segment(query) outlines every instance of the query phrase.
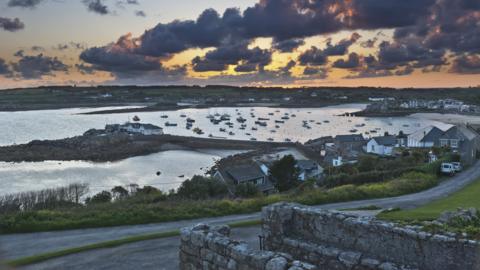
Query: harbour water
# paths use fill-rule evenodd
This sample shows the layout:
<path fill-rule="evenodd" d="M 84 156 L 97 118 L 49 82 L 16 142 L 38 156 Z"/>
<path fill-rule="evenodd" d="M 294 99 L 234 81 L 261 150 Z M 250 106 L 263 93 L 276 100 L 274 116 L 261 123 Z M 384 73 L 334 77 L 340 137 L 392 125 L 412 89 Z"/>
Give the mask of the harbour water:
<path fill-rule="evenodd" d="M 114 108 L 92 108 L 10 112 L 0 112 L 0 145 L 6 145 L 26 143 L 33 140 L 58 139 L 80 135 L 90 128 L 102 129 L 106 124 L 121 123 L 132 120 L 137 115 L 141 122 L 161 126 L 167 134 L 204 137 L 213 136 L 227 139 L 285 141 L 302 142 L 324 136 L 333 136 L 341 134 L 363 133 L 366 137 L 381 135 L 385 132 L 397 133 L 401 130 L 407 133 L 412 132 L 429 125 L 447 126 L 440 122 L 410 117 L 374 118 L 339 116 L 343 114 L 358 111 L 364 108 L 365 104 L 348 104 L 321 108 L 277 108 L 257 107 L 190 109 L 175 111 L 86 115 L 81 113 Z M 58 161 L 10 163 L 0 163 L 0 194 L 33 190 L 66 185 L 73 182 L 89 183 L 92 192 L 107 189 L 117 185 L 127 185 L 133 183 L 144 185 L 152 185 L 166 191 L 177 187 L 186 179 L 196 174 L 202 174 L 213 165 L 215 160 L 236 152 L 219 150 L 214 152 L 168 151 L 145 156 L 129 158 L 118 162 L 98 163 L 80 161 L 56 162 Z M 219 118 L 223 115 L 230 115 L 230 120 L 215 124 L 211 122 L 211 117 Z M 187 118 L 194 119 L 191 129 L 186 129 Z M 203 135 L 192 132 L 197 127 L 202 130 Z M 177 124 L 177 126 L 165 126 L 166 122 Z M 264 122 L 264 127 L 254 122 Z M 241 124 L 236 118 L 244 119 Z M 230 121 L 232 127 L 226 125 Z"/>

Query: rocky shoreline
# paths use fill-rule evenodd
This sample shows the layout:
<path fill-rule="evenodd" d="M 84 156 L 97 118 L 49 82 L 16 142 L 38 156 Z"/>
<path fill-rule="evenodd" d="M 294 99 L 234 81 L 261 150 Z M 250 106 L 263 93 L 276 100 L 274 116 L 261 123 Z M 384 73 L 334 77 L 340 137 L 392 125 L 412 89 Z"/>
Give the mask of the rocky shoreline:
<path fill-rule="evenodd" d="M 166 135 L 135 135 L 120 133 L 100 136 L 92 135 L 85 135 L 69 138 L 57 140 L 36 140 L 26 144 L 6 146 L 0 147 L 0 161 L 7 162 L 37 162 L 49 160 L 64 161 L 80 160 L 98 162 L 107 162 L 116 161 L 131 157 L 151 154 L 164 151 L 177 150 L 215 149 L 230 150 L 245 150 L 262 149 L 266 151 L 273 148 L 283 146 L 291 146 L 295 144 L 291 143 L 260 142 L 189 137 Z"/>

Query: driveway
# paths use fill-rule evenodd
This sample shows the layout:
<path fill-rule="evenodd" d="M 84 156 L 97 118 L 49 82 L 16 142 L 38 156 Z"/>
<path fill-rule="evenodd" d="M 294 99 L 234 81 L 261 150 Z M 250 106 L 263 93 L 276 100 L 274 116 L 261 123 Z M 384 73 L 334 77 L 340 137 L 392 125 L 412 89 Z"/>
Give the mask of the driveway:
<path fill-rule="evenodd" d="M 168 231 L 194 225 L 198 223 L 221 224 L 261 218 L 259 211 L 258 213 L 211 218 L 153 224 L 76 230 L 37 233 L 2 235 L 0 237 L 0 249 L 4 251 L 1 253 L 2 258 L 11 259 L 34 255 L 41 253 L 110 240 L 136 235 L 157 232 Z M 437 186 L 431 189 L 418 193 L 389 198 L 355 201 L 314 206 L 313 208 L 330 209 L 341 209 L 356 208 L 364 206 L 373 205 L 383 208 L 387 208 L 396 207 L 406 209 L 414 208 L 444 197 L 459 190 L 480 177 L 480 162 L 478 162 L 467 170 L 453 177 L 442 182 Z M 154 244 L 159 244 L 166 240 L 164 239 L 150 241 Z M 142 244 L 135 243 L 124 247 L 140 247 Z M 159 250 L 152 250 L 158 254 Z M 109 252 L 107 249 L 100 252 Z M 97 253 L 101 251 L 91 251 Z"/>

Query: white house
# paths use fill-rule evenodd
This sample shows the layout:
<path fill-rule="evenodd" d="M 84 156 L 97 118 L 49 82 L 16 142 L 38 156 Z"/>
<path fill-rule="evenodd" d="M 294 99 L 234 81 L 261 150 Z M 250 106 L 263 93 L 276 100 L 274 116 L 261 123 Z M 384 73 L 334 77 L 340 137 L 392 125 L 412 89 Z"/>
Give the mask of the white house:
<path fill-rule="evenodd" d="M 398 147 L 398 142 L 395 136 L 381 136 L 379 137 L 374 137 L 369 140 L 366 147 L 366 152 L 383 156 L 389 156 L 393 154 L 394 147 Z"/>
<path fill-rule="evenodd" d="M 433 147 L 438 140 L 441 135 L 444 134 L 442 130 L 436 127 L 432 126 L 428 126 L 413 133 L 409 135 L 408 134 L 407 146 L 413 148 L 428 148 Z"/>

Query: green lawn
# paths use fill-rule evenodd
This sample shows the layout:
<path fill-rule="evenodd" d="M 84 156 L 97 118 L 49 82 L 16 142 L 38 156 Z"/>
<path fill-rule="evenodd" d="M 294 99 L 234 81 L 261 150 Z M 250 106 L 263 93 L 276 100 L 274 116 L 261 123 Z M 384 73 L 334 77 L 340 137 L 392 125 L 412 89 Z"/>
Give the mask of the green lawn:
<path fill-rule="evenodd" d="M 459 207 L 466 208 L 474 207 L 480 210 L 480 178 L 458 192 L 453 194 L 446 198 L 438 200 L 421 207 L 410 210 L 392 211 L 394 212 L 383 213 L 378 216 L 379 218 L 391 220 L 403 220 L 407 221 L 416 220 L 429 220 L 436 219 L 442 212 L 454 210 Z"/>

